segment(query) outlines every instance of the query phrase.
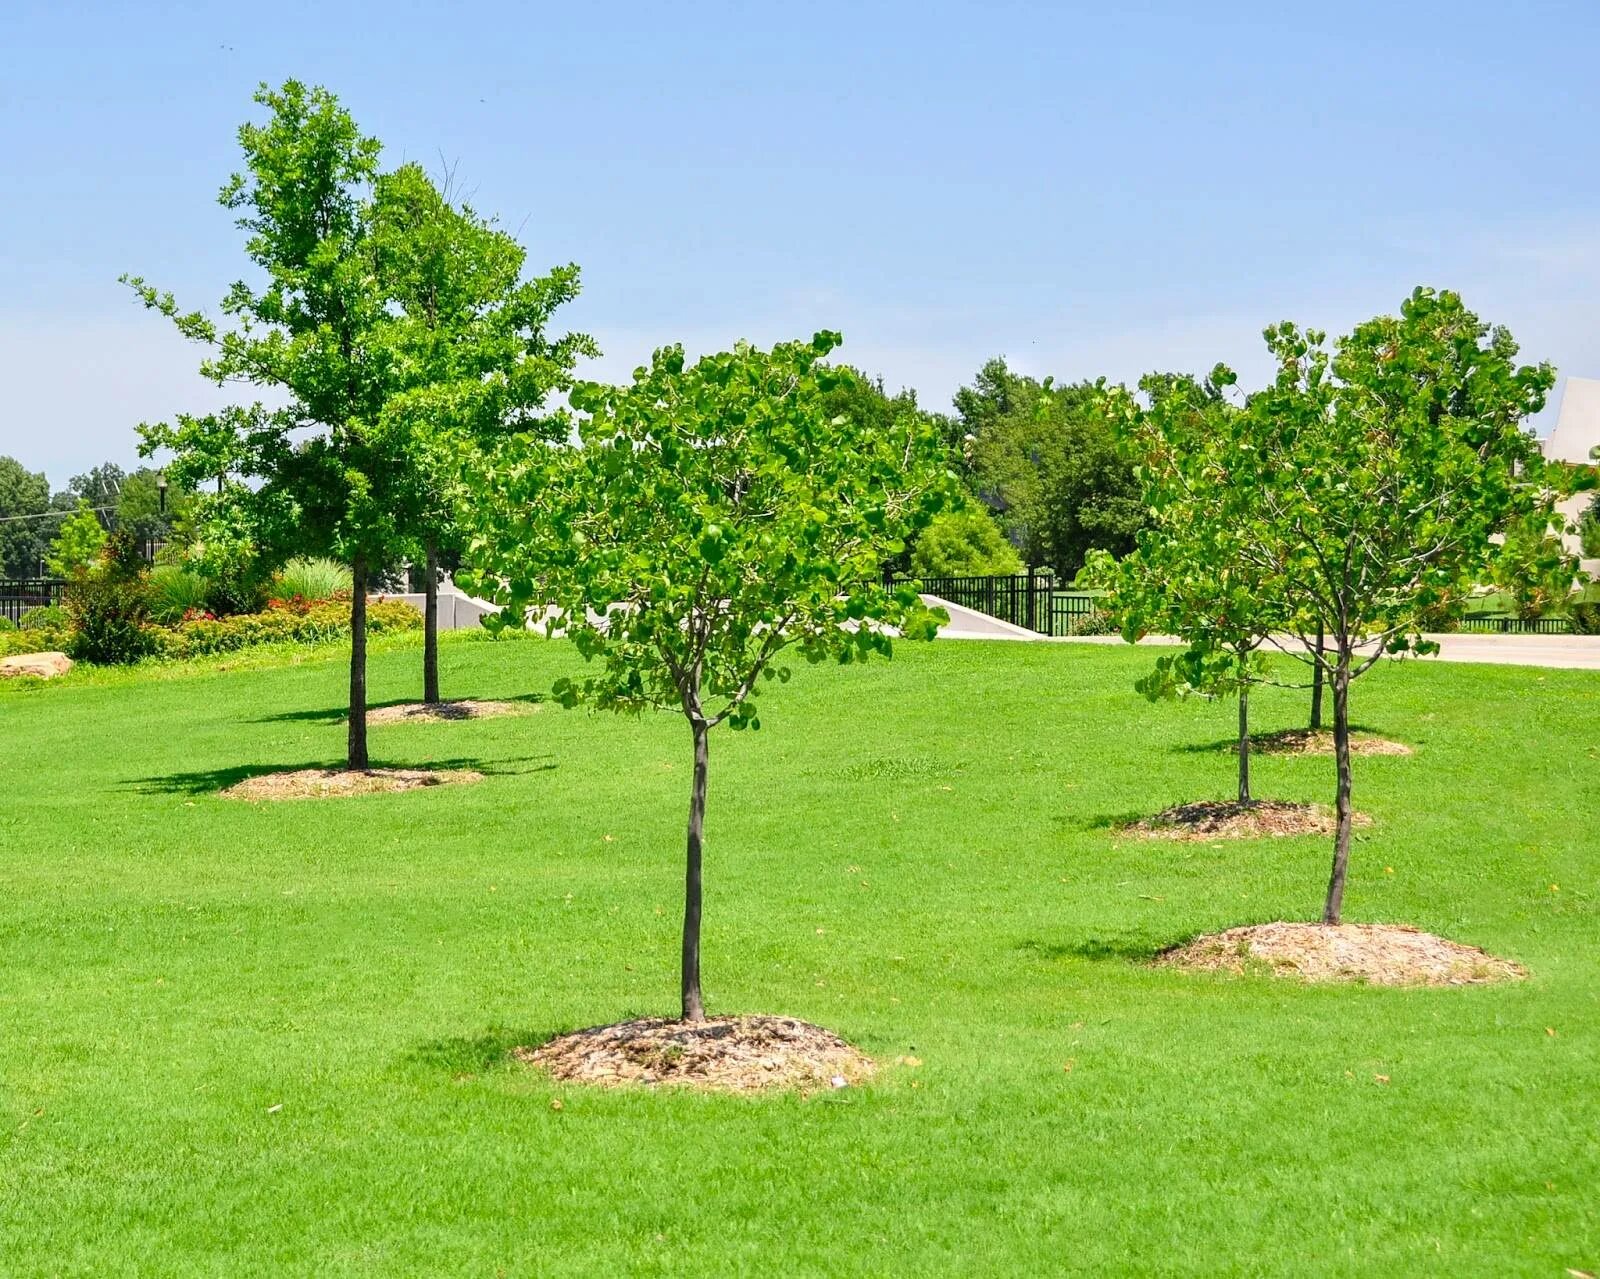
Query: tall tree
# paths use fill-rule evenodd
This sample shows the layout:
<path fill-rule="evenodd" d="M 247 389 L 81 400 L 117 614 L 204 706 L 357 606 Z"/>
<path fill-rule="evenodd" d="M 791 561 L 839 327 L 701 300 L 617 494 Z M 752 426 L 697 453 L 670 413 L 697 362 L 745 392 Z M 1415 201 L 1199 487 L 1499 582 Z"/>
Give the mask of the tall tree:
<path fill-rule="evenodd" d="M 912 412 L 878 424 L 833 412 L 829 404 L 853 373 L 822 364 L 839 337 L 821 332 L 809 343 L 783 343 L 768 352 L 744 345 L 687 366 L 681 346 L 664 348 L 623 388 L 580 383 L 570 398 L 583 414 L 580 448 L 551 449 L 523 440 L 505 447 L 496 483 L 484 491 L 471 547 L 480 590 L 493 591 L 519 626 L 528 609 L 554 605 L 562 626 L 597 673 L 558 684 L 560 700 L 631 711 L 657 707 L 681 712 L 690 730 L 693 764 L 687 832 L 681 983 L 682 1017 L 704 1019 L 700 958 L 703 841 L 710 733 L 725 720 L 733 728 L 759 728 L 756 694 L 762 680 L 788 676 L 776 662 L 787 648 L 809 659 L 849 661 L 890 652 L 890 627 L 930 637 L 935 624 L 912 590 L 884 588 L 879 565 L 939 508 L 952 481 L 936 431 Z"/>
<path fill-rule="evenodd" d="M 51 503 L 50 486 L 46 474 L 30 472 L 15 458 L 0 455 L 0 576 L 11 578 L 34 577 L 39 571 L 41 562 L 55 533 L 57 521 L 50 519 Z"/>
<path fill-rule="evenodd" d="M 440 701 L 437 607 L 441 549 L 458 554 L 461 540 L 455 518 L 458 503 L 475 499 L 452 482 L 462 445 L 488 450 L 501 435 L 528 431 L 542 438 L 564 439 L 571 428 L 566 414 L 543 412 L 549 394 L 570 388 L 576 359 L 599 354 L 591 338 L 579 333 L 554 338 L 547 333 L 555 310 L 578 295 L 578 269 L 569 263 L 533 280 L 522 279 L 526 253 L 515 239 L 464 205 L 457 205 L 418 165 L 408 164 L 378 179 L 373 210 L 374 266 L 393 304 L 396 319 L 390 336 L 402 377 L 384 407 L 380 426 L 388 451 L 410 459 L 412 533 L 424 564 L 425 610 L 423 697 L 428 704 Z"/>
<path fill-rule="evenodd" d="M 1010 371 L 1002 359 L 986 363 L 972 385 L 955 395 L 956 410 L 967 434 L 974 490 L 1000 513 L 1000 518 L 1030 566 L 1049 566 L 1065 580 L 1075 576 L 1091 550 L 1102 549 L 1119 556 L 1129 551 L 1146 516 L 1131 465 L 1120 454 L 1113 431 L 1102 410 L 1102 386 L 1088 382 L 1057 387 L 1049 378 L 1042 382 Z"/>
<path fill-rule="evenodd" d="M 1351 841 L 1350 685 L 1387 655 L 1431 651 L 1422 633 L 1432 610 L 1490 576 L 1506 533 L 1555 521 L 1556 481 L 1525 421 L 1542 407 L 1555 375 L 1548 364 L 1517 365 L 1517 346 L 1506 330 L 1483 323 L 1453 292 L 1418 288 L 1395 316 L 1381 316 L 1360 325 L 1330 353 L 1321 334 L 1286 323 L 1266 329 L 1265 338 L 1279 371 L 1273 384 L 1251 397 L 1219 451 L 1226 500 L 1218 518 L 1236 531 L 1238 561 L 1249 573 L 1261 575 L 1287 607 L 1286 627 L 1301 640 L 1284 648 L 1330 678 L 1336 763 L 1336 833 L 1323 921 L 1341 920 Z"/>
<path fill-rule="evenodd" d="M 259 283 L 235 282 L 221 304 L 227 327 L 199 312 L 181 312 L 175 300 L 137 277 L 126 278 L 146 306 L 170 317 L 182 334 L 210 349 L 201 371 L 220 384 L 239 383 L 271 389 L 280 406 L 236 406 L 224 413 L 141 429 L 148 449 L 194 447 L 199 455 L 179 461 L 189 471 L 226 462 L 247 482 L 236 486 L 230 500 L 247 514 L 258 541 L 277 549 L 336 555 L 351 565 L 353 580 L 347 766 L 359 770 L 368 766 L 366 723 L 366 601 L 370 571 L 397 551 L 412 523 L 407 505 L 417 489 L 406 472 L 410 459 L 391 450 L 379 422 L 399 376 L 391 298 L 376 268 L 373 250 L 373 194 L 380 149 L 329 91 L 291 80 L 276 90 L 263 85 L 254 99 L 268 111 L 265 122 L 243 124 L 238 135 L 245 164 L 222 189 L 219 202 L 236 212 Z"/>

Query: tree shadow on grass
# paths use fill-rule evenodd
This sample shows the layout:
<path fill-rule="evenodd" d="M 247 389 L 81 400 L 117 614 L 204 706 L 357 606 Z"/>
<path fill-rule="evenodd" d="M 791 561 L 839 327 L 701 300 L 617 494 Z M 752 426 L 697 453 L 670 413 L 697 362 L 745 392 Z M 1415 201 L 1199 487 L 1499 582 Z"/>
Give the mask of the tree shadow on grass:
<path fill-rule="evenodd" d="M 239 782 L 270 774 L 313 769 L 343 769 L 345 760 L 239 765 L 214 769 L 186 771 L 128 780 L 122 786 L 144 794 L 178 794 L 196 796 L 217 793 Z M 431 759 L 421 762 L 396 762 L 372 761 L 372 767 L 419 768 L 437 771 L 472 770 L 491 778 L 524 775 L 555 770 L 559 766 L 553 756 L 538 755 L 488 761 L 470 758 Z"/>
<path fill-rule="evenodd" d="M 1230 753 L 1236 749 L 1238 739 L 1236 734 L 1210 742 L 1184 744 L 1172 748 L 1179 752 L 1195 754 Z M 1252 730 L 1252 741 L 1271 740 L 1283 734 L 1308 731 L 1303 724 L 1288 728 Z M 1377 728 L 1367 724 L 1351 723 L 1350 733 L 1376 737 L 1384 736 Z M 1331 717 L 1320 731 L 1332 734 Z"/>
<path fill-rule="evenodd" d="M 1131 963 L 1148 963 L 1176 943 L 1169 941 L 1157 941 L 1143 935 L 1122 934 L 1110 936 L 1095 935 L 1068 942 L 1049 942 L 1031 939 L 1018 943 L 1016 949 L 1047 961 L 1067 959 L 1084 959 L 1094 961 L 1114 960 Z"/>
<path fill-rule="evenodd" d="M 401 1061 L 404 1065 L 445 1072 L 455 1076 L 480 1073 L 506 1065 L 513 1060 L 511 1054 L 516 1048 L 536 1048 L 559 1036 L 590 1027 L 596 1022 L 580 1025 L 566 1025 L 545 1029 L 512 1028 L 499 1025 L 489 1026 L 482 1034 L 447 1037 L 422 1043 L 403 1056 Z M 614 1019 L 619 1022 L 657 1014 L 634 1012 Z"/>
<path fill-rule="evenodd" d="M 348 705 L 340 705 L 335 707 L 289 711 L 259 717 L 249 722 L 260 723 L 291 722 L 343 723 L 347 720 Z M 447 701 L 472 700 L 488 700 L 513 703 L 538 704 L 546 702 L 548 698 L 545 693 L 534 692 L 505 697 L 470 699 L 466 697 L 443 699 Z M 419 705 L 419 698 L 397 698 L 379 702 L 369 702 L 367 710 L 376 711 L 395 706 Z"/>

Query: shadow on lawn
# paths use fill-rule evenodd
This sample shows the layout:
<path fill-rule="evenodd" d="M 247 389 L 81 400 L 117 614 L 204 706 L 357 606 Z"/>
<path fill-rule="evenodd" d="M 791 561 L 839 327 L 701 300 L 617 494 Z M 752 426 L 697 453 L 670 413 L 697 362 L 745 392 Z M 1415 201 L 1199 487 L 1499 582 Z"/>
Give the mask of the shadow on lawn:
<path fill-rule="evenodd" d="M 186 771 L 129 780 L 122 785 L 145 794 L 171 794 L 200 795 L 213 794 L 245 780 L 270 774 L 308 769 L 343 769 L 344 760 L 308 761 L 299 763 L 253 764 L 205 770 Z M 490 777 L 518 776 L 554 770 L 559 766 L 551 755 L 517 757 L 493 761 L 469 758 L 430 759 L 423 761 L 372 761 L 372 767 L 422 768 L 434 770 L 472 770 Z"/>
<path fill-rule="evenodd" d="M 565 1026 L 544 1030 L 513 1029 L 502 1026 L 491 1026 L 481 1034 L 448 1037 L 423 1043 L 402 1057 L 401 1064 L 450 1073 L 457 1076 L 484 1072 L 511 1063 L 513 1049 L 524 1047 L 537 1047 L 561 1035 L 587 1027 Z M 630 1014 L 625 1020 L 646 1014 Z"/>
<path fill-rule="evenodd" d="M 1178 745 L 1174 749 L 1183 753 L 1231 753 L 1237 745 L 1237 735 L 1232 735 L 1212 742 Z M 1283 729 L 1272 729 L 1252 730 L 1252 740 L 1271 739 L 1285 733 L 1305 732 L 1304 725 Z M 1381 732 L 1371 725 L 1351 723 L 1350 733 L 1374 736 L 1382 736 Z M 1323 731 L 1332 734 L 1331 718 L 1325 723 Z"/>
<path fill-rule="evenodd" d="M 1116 960 L 1133 963 L 1147 963 L 1174 944 L 1170 941 L 1153 941 L 1145 936 L 1125 934 L 1110 937 L 1093 936 L 1070 942 L 1047 942 L 1034 939 L 1025 940 L 1017 945 L 1016 949 L 1047 961 L 1066 959 L 1084 959 L 1094 961 Z"/>
<path fill-rule="evenodd" d="M 340 705 L 335 707 L 306 710 L 289 711 L 259 717 L 250 722 L 260 723 L 291 722 L 341 723 L 347 719 L 348 705 Z M 517 703 L 539 704 L 548 700 L 546 694 L 535 692 L 506 697 L 469 699 L 465 698 L 447 698 L 443 700 L 487 700 Z M 398 698 L 385 701 L 368 703 L 368 711 L 376 711 L 395 706 L 416 705 L 420 699 L 414 698 Z"/>

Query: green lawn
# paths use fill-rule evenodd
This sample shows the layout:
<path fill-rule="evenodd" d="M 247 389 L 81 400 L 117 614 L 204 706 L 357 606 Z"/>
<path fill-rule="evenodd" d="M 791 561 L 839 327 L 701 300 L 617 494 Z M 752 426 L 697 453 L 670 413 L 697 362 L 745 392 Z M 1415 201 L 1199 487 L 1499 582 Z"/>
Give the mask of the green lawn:
<path fill-rule="evenodd" d="M 337 652 L 277 668 L 111 675 L 0 695 L 0 1275 L 1186 1274 L 1557 1276 L 1600 1263 L 1600 675 L 1420 664 L 1379 670 L 1356 688 L 1358 721 L 1418 747 L 1414 758 L 1358 759 L 1355 800 L 1377 823 L 1357 836 L 1347 917 L 1411 922 L 1525 962 L 1532 978 L 1519 986 L 1399 991 L 1151 972 L 1147 956 L 1198 931 L 1279 917 L 1315 917 L 1327 870 L 1321 838 L 1215 846 L 1119 841 L 1107 825 L 1186 799 L 1230 794 L 1232 705 L 1146 705 L 1129 687 L 1150 656 L 1115 647 L 952 643 L 903 649 L 891 665 L 803 670 L 767 697 L 761 733 L 713 739 L 705 970 L 710 1010 L 790 1013 L 837 1029 L 887 1066 L 871 1086 L 802 1099 L 560 1089 L 506 1059 L 507 1048 L 560 1030 L 674 1008 L 689 735 L 678 718 L 603 718 L 547 706 L 518 719 L 372 730 L 379 763 L 471 763 L 492 775 L 474 788 L 248 807 L 211 793 L 248 770 L 335 762 L 344 674 Z M 453 643 L 444 650 L 447 694 L 500 697 L 539 692 L 576 663 L 564 645 Z M 1332 799 L 1330 761 L 1259 759 L 1255 784 L 1269 798 Z M 376 700 L 413 694 L 418 653 L 390 646 L 373 659 Z M 1257 695 L 1261 729 L 1299 723 L 1303 694 Z"/>

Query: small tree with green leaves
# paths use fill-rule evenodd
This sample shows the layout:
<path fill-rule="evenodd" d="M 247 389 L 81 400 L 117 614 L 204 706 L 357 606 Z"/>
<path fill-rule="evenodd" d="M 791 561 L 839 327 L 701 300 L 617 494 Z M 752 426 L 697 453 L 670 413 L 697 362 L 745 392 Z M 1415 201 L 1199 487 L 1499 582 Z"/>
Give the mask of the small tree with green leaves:
<path fill-rule="evenodd" d="M 49 549 L 46 564 L 52 576 L 68 579 L 78 572 L 97 564 L 107 540 L 107 534 L 100 517 L 85 498 L 80 500 L 76 511 L 65 519 Z"/>
<path fill-rule="evenodd" d="M 1150 402 L 1144 408 L 1122 387 L 1107 389 L 1103 410 L 1116 425 L 1141 487 L 1149 522 L 1138 532 L 1136 548 L 1119 562 L 1102 551 L 1090 556 L 1089 579 L 1109 589 L 1108 605 L 1130 643 L 1149 633 L 1173 634 L 1187 642 L 1183 652 L 1163 654 L 1135 687 L 1151 699 L 1185 695 L 1238 697 L 1238 803 L 1251 803 L 1249 689 L 1266 677 L 1261 648 L 1285 617 L 1269 579 L 1242 554 L 1235 514 L 1225 519 L 1225 510 L 1238 504 L 1227 475 L 1227 449 L 1240 408 L 1225 399 L 1221 390 L 1232 382 L 1231 375 L 1220 369 L 1204 384 L 1187 376 L 1156 375 L 1140 383 Z"/>
<path fill-rule="evenodd" d="M 1268 328 L 1264 336 L 1280 371 L 1272 385 L 1251 397 L 1218 447 L 1219 521 L 1232 530 L 1241 564 L 1285 604 L 1285 627 L 1301 642 L 1282 646 L 1330 678 L 1337 778 L 1335 842 L 1323 922 L 1341 921 L 1352 826 L 1349 692 L 1351 683 L 1387 656 L 1432 651 L 1422 632 L 1431 611 L 1490 577 L 1505 534 L 1554 521 L 1559 489 L 1524 421 L 1541 408 L 1555 375 L 1549 365 L 1517 365 L 1517 346 L 1506 330 L 1485 325 L 1451 292 L 1418 288 L 1398 314 L 1363 322 L 1330 353 L 1322 335 L 1286 323 Z"/>
<path fill-rule="evenodd" d="M 660 349 L 627 387 L 579 384 L 570 397 L 583 419 L 580 447 L 551 450 L 525 438 L 505 444 L 495 483 L 482 493 L 469 553 L 480 587 L 506 604 L 505 619 L 518 626 L 529 610 L 549 607 L 595 672 L 557 685 L 560 700 L 629 711 L 663 707 L 683 714 L 691 732 L 693 767 L 688 821 L 681 993 L 684 1020 L 704 1019 L 700 961 L 703 838 L 710 733 L 723 721 L 737 729 L 760 727 L 757 693 L 763 681 L 788 677 L 779 656 L 789 649 L 809 660 L 852 661 L 890 652 L 892 630 L 929 637 L 938 623 L 909 588 L 885 588 L 879 566 L 939 509 L 952 480 L 935 427 L 919 414 L 905 414 L 883 428 L 830 412 L 826 401 L 851 372 L 823 364 L 839 337 L 821 332 L 809 343 L 787 343 L 766 352 L 746 345 L 687 365 L 681 346 Z"/>

